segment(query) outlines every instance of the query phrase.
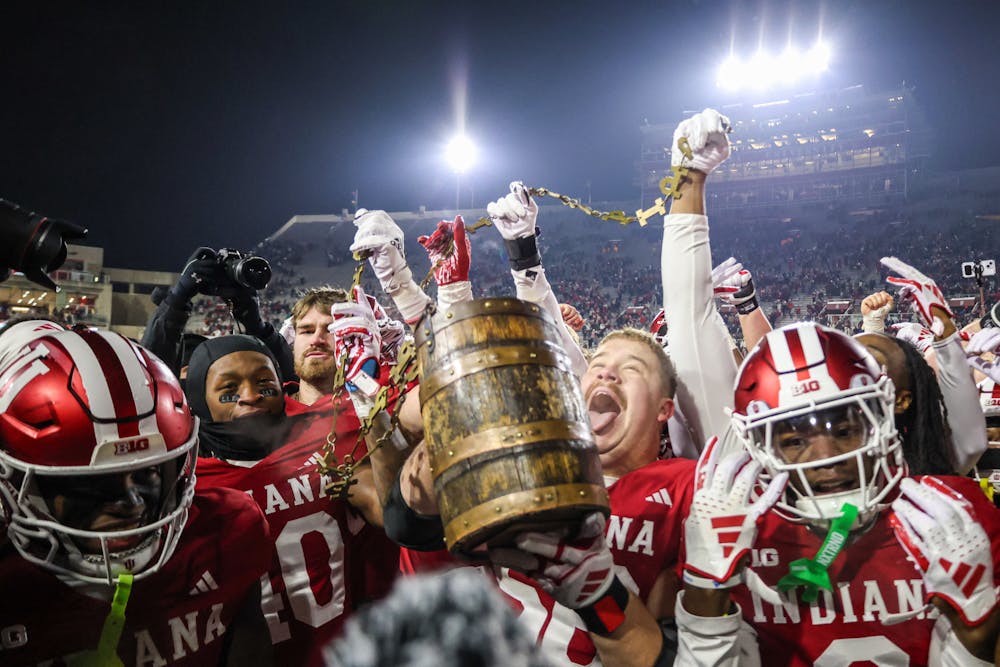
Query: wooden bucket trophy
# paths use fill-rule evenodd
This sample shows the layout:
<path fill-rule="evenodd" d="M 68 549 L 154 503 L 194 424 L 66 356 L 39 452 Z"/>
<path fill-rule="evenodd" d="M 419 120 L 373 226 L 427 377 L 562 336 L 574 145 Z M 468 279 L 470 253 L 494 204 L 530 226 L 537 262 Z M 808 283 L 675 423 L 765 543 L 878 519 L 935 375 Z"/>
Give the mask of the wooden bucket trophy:
<path fill-rule="evenodd" d="M 477 547 L 510 545 L 517 534 L 527 531 L 574 530 L 585 516 L 596 511 L 609 514 L 608 497 L 583 398 L 568 356 L 561 347 L 556 323 L 540 306 L 512 298 L 487 298 L 458 304 L 433 327 L 428 316 L 417 326 L 416 335 L 421 372 L 420 395 L 427 448 L 447 546 L 455 555 L 474 559 Z"/>

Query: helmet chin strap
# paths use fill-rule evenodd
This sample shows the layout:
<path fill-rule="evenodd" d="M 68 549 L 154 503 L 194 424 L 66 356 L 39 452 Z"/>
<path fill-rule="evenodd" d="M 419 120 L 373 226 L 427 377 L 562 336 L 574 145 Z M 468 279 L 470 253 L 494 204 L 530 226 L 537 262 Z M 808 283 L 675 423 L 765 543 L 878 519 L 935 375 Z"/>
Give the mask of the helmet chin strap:
<path fill-rule="evenodd" d="M 854 508 L 856 518 L 850 529 L 855 530 L 861 527 L 866 521 L 868 517 L 862 514 L 858 508 L 865 506 L 862 489 L 854 489 L 849 491 L 821 496 L 807 496 L 798 498 L 795 502 L 795 507 L 808 516 L 818 513 L 820 520 L 806 519 L 813 525 L 821 529 L 829 526 L 832 519 L 843 516 L 844 506 L 850 506 Z"/>
<path fill-rule="evenodd" d="M 779 591 L 783 592 L 800 587 L 803 587 L 802 600 L 811 603 L 817 599 L 820 587 L 832 592 L 832 587 L 827 570 L 846 545 L 851 531 L 858 518 L 858 508 L 850 503 L 843 503 L 840 509 L 840 516 L 831 521 L 828 533 L 815 557 L 798 559 L 789 564 L 789 573 L 780 579 L 777 585 Z"/>

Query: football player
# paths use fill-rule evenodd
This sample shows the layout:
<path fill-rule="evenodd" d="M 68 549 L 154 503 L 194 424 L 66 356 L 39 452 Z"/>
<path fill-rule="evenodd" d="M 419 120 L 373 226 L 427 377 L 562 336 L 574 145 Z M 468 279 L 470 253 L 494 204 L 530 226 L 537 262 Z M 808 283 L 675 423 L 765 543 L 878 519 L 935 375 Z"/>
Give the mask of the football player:
<path fill-rule="evenodd" d="M 265 626 L 260 610 L 260 575 L 267 570 L 269 551 L 268 527 L 260 510 L 244 493 L 221 489 L 195 492 L 197 425 L 176 379 L 161 360 L 118 334 L 100 331 L 62 331 L 47 325 L 12 343 L 16 326 L 0 336 L 5 359 L 0 367 L 0 504 L 8 521 L 7 542 L 0 549 L 0 586 L 6 602 L 0 609 L 0 625 L 4 630 L 0 661 L 10 665 L 71 663 L 110 665 L 203 665 L 269 663 L 270 647 L 259 639 Z"/>
<path fill-rule="evenodd" d="M 850 664 L 858 660 L 886 664 L 978 664 L 991 659 L 1000 624 L 995 587 L 1000 545 L 1000 514 L 971 479 L 956 477 L 908 477 L 893 414 L 894 386 L 865 348 L 843 334 L 805 322 L 774 331 L 746 358 L 736 382 L 733 426 L 746 451 L 717 461 L 714 448 L 703 453 L 692 510 L 685 525 L 686 554 L 685 587 L 677 609 L 682 664 L 754 664 Z M 787 484 L 782 494 L 754 494 L 756 476 Z M 767 588 L 739 586 L 746 561 Z M 751 638 L 755 632 L 760 658 Z"/>
<path fill-rule="evenodd" d="M 387 593 L 398 569 L 398 549 L 381 531 L 381 510 L 373 490 L 370 467 L 361 467 L 347 497 L 327 496 L 328 478 L 317 471 L 321 453 L 330 433 L 330 415 L 318 411 L 287 417 L 276 367 L 267 347 L 254 337 L 234 335 L 208 340 L 197 347 L 189 365 L 188 389 L 193 411 L 203 419 L 202 434 L 212 458 L 199 458 L 198 488 L 235 488 L 249 495 L 266 515 L 273 540 L 269 571 L 263 579 L 263 606 L 278 665 L 321 665 L 321 648 L 339 632 L 347 616 L 364 602 Z M 336 438 L 338 461 L 354 451 L 359 423 L 352 410 L 338 414 Z"/>

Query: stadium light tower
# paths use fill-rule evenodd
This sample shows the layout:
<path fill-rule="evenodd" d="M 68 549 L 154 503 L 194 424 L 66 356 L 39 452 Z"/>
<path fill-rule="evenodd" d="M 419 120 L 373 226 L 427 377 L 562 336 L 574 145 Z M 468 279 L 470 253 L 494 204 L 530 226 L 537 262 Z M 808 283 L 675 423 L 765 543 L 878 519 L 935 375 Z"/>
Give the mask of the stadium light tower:
<path fill-rule="evenodd" d="M 721 64 L 718 70 L 716 80 L 718 87 L 733 91 L 748 88 L 762 90 L 780 86 L 793 85 L 810 76 L 817 76 L 829 68 L 831 53 L 829 45 L 824 42 L 818 42 L 804 52 L 790 45 L 785 51 L 777 55 L 759 51 L 748 60 L 742 60 L 732 55 Z"/>
<path fill-rule="evenodd" d="M 445 150 L 445 159 L 456 177 L 456 193 L 455 210 L 460 209 L 460 192 L 462 175 L 469 171 L 475 164 L 477 153 L 476 145 L 464 134 L 457 134 L 447 144 Z"/>

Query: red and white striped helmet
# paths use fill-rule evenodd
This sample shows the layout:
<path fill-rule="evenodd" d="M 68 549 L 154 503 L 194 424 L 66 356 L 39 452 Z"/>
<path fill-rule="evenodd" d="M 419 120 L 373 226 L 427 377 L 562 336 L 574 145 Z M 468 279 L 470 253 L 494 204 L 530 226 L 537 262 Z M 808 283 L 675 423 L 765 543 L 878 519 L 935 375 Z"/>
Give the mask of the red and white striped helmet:
<path fill-rule="evenodd" d="M 734 429 L 751 455 L 764 465 L 766 478 L 787 470 L 793 479 L 776 509 L 789 519 L 822 523 L 838 517 L 843 503 L 850 503 L 859 508 L 859 523 L 864 523 L 887 505 L 887 498 L 906 471 L 900 443 L 894 422 L 894 386 L 865 348 L 848 336 L 813 323 L 796 323 L 768 333 L 744 361 L 736 380 L 733 419 Z M 775 427 L 805 421 L 817 415 L 837 414 L 842 411 L 856 421 L 862 434 L 860 447 L 828 458 L 790 463 L 784 460 L 773 437 Z M 857 463 L 860 480 L 859 488 L 833 493 L 817 493 L 808 483 L 804 471 L 831 465 L 852 459 Z"/>
<path fill-rule="evenodd" d="M 30 338 L 0 364 L 0 500 L 9 516 L 9 537 L 24 558 L 41 566 L 90 582 L 112 583 L 119 573 L 130 572 L 138 578 L 156 571 L 167 561 L 178 542 L 194 492 L 194 461 L 198 427 L 179 384 L 165 364 L 143 348 L 114 332 L 82 331 L 56 331 Z M 55 498 L 62 508 L 70 498 L 87 496 L 95 509 L 110 501 L 100 497 L 99 488 L 144 507 L 141 518 L 124 525 L 111 523 L 107 529 L 94 528 L 82 511 L 77 522 L 56 519 Z M 141 475 L 144 486 L 133 485 Z"/>

